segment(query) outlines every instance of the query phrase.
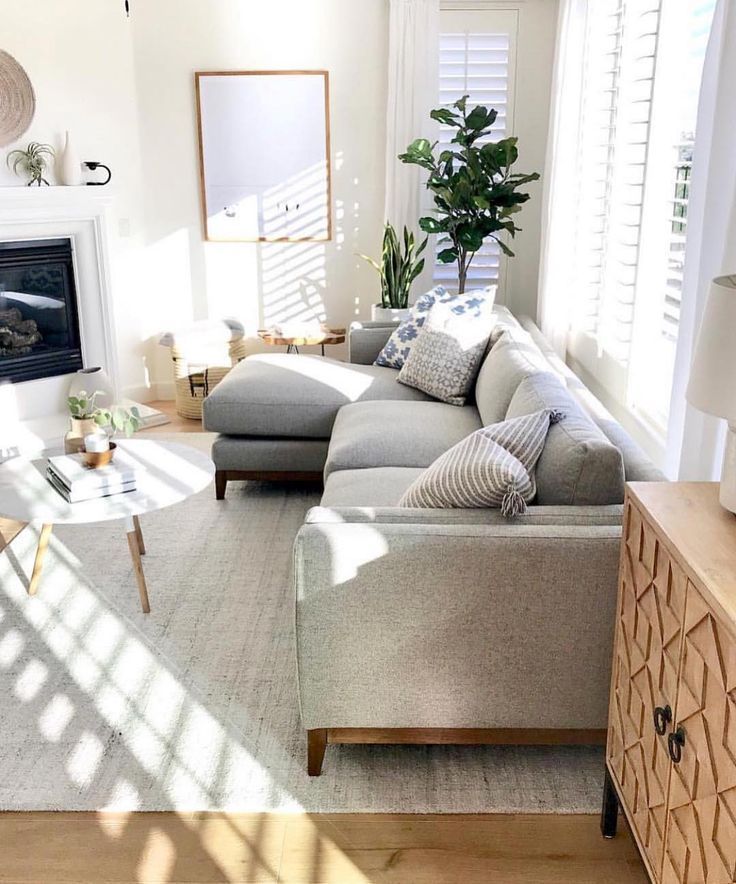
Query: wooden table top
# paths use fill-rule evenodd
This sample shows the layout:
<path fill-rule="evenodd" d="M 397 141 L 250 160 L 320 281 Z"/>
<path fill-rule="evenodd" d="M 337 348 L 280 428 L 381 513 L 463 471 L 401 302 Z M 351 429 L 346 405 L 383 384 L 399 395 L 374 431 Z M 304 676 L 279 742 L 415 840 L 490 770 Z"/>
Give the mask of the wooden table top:
<path fill-rule="evenodd" d="M 269 329 L 259 329 L 257 333 L 260 339 L 266 344 L 276 346 L 304 346 L 328 344 L 340 344 L 345 342 L 346 336 L 346 328 L 325 328 L 323 332 L 319 334 L 304 336 L 295 336 L 291 337 L 278 334 Z"/>
<path fill-rule="evenodd" d="M 627 486 L 632 497 L 647 513 L 672 555 L 695 582 L 702 594 L 716 606 L 728 620 L 736 624 L 736 516 L 719 504 L 719 483 L 697 482 L 633 482 Z"/>

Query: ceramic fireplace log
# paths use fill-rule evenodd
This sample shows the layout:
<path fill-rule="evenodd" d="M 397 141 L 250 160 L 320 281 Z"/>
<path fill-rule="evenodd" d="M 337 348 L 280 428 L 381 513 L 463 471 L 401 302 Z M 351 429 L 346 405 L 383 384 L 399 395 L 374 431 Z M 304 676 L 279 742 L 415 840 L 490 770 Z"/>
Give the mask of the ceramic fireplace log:
<path fill-rule="evenodd" d="M 36 344 L 42 340 L 36 321 L 31 319 L 23 320 L 21 312 L 14 308 L 9 310 L 0 311 L 0 356 L 17 356 L 28 352 Z"/>

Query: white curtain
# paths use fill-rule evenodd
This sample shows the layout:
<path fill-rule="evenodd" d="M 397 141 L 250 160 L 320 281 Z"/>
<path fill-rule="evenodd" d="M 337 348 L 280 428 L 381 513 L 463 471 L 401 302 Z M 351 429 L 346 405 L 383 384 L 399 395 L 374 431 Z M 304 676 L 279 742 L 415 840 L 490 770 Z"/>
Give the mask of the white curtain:
<path fill-rule="evenodd" d="M 573 288 L 570 276 L 571 231 L 575 228 L 575 204 L 581 95 L 584 54 L 587 0 L 560 0 L 555 60 L 551 96 L 551 107 L 543 187 L 542 232 L 537 320 L 543 332 L 561 357 L 565 358 L 572 305 L 571 300 Z"/>
<path fill-rule="evenodd" d="M 680 326 L 672 396 L 665 467 L 669 476 L 687 480 L 719 479 L 725 436 L 725 422 L 701 413 L 686 404 L 685 395 L 693 348 L 710 283 L 715 276 L 736 271 L 736 2 L 732 0 L 718 0 L 706 56 L 701 89 L 691 180 Z M 734 346 L 736 346 L 736 329 L 733 328 Z"/>
<path fill-rule="evenodd" d="M 385 192 L 385 219 L 393 224 L 400 233 L 405 226 L 418 232 L 418 219 L 422 211 L 426 171 L 401 163 L 397 158 L 415 138 L 422 137 L 435 141 L 439 130 L 429 117 L 429 111 L 438 104 L 440 0 L 390 0 Z M 432 262 L 428 246 L 424 275 L 415 283 L 414 291 L 419 292 L 431 286 Z"/>

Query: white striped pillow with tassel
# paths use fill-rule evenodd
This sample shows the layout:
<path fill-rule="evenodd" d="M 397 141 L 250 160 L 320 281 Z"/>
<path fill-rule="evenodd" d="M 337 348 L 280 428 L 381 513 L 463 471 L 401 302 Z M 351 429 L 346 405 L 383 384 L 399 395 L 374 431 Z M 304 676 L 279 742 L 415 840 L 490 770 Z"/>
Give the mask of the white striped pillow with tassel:
<path fill-rule="evenodd" d="M 441 455 L 410 486 L 399 501 L 399 507 L 418 508 L 469 508 L 500 507 L 503 517 L 512 518 L 526 512 L 527 503 L 532 500 L 536 492 L 534 469 L 544 447 L 550 424 L 560 420 L 565 416 L 551 409 L 545 409 L 534 413 L 514 418 L 479 429 Z"/>

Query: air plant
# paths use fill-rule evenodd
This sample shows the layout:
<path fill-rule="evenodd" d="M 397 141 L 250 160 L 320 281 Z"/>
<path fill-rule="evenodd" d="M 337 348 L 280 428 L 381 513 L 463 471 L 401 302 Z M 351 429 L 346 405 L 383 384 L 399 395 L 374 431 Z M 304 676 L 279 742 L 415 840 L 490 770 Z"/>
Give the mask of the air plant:
<path fill-rule="evenodd" d="M 51 161 L 55 156 L 55 151 L 51 145 L 32 141 L 25 150 L 17 149 L 10 152 L 7 157 L 7 164 L 15 174 L 20 174 L 19 169 L 30 176 L 27 186 L 35 184 L 39 186 L 49 184 L 44 175 Z"/>

